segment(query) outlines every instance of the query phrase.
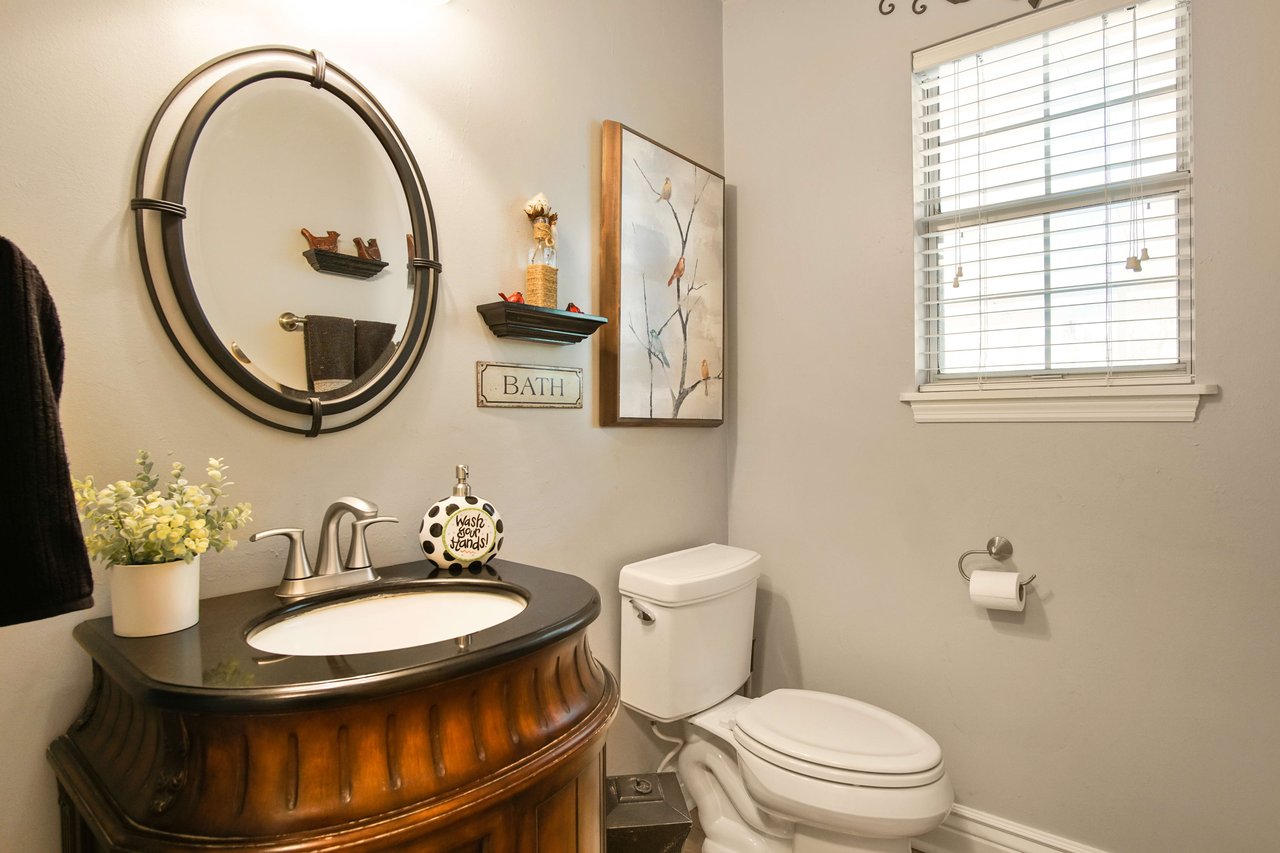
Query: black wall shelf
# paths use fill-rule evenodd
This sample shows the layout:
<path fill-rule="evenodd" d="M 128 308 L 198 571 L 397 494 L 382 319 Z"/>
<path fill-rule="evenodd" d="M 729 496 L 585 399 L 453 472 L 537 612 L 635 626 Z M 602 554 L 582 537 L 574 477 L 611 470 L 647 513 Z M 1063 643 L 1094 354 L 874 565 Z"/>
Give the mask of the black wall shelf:
<path fill-rule="evenodd" d="M 498 301 L 479 305 L 477 309 L 495 336 L 562 345 L 577 343 L 588 338 L 601 326 L 609 321 L 605 317 L 531 305 L 524 303 Z"/>
<path fill-rule="evenodd" d="M 387 262 L 319 249 L 309 249 L 303 253 L 313 268 L 319 272 L 361 279 L 371 278 L 387 266 Z"/>

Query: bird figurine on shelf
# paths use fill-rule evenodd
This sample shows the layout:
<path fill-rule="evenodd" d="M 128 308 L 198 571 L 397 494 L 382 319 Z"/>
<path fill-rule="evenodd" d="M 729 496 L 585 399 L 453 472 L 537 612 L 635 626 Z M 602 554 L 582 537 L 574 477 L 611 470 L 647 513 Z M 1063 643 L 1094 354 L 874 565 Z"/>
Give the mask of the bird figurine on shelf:
<path fill-rule="evenodd" d="M 525 303 L 526 301 L 522 292 L 518 291 L 509 296 L 499 291 L 499 295 L 502 299 L 504 301 L 512 303 Z"/>
<path fill-rule="evenodd" d="M 325 251 L 336 252 L 339 235 L 336 231 L 329 230 L 326 236 L 318 236 L 311 233 L 305 226 L 300 232 L 308 242 L 310 248 Z"/>
<path fill-rule="evenodd" d="M 583 313 L 582 309 L 580 309 L 574 302 L 569 302 L 566 307 L 566 311 L 573 313 Z"/>
<path fill-rule="evenodd" d="M 662 188 L 654 202 L 667 201 L 671 198 L 672 192 L 672 184 L 671 180 L 668 176 L 664 181 Z"/>
<path fill-rule="evenodd" d="M 357 236 L 353 241 L 359 258 L 370 260 L 381 260 L 380 250 L 376 238 L 371 238 L 367 241 Z"/>
<path fill-rule="evenodd" d="M 686 261 L 684 256 L 681 256 L 677 262 L 671 275 L 668 280 L 667 285 L 670 286 L 684 275 L 686 268 Z"/>

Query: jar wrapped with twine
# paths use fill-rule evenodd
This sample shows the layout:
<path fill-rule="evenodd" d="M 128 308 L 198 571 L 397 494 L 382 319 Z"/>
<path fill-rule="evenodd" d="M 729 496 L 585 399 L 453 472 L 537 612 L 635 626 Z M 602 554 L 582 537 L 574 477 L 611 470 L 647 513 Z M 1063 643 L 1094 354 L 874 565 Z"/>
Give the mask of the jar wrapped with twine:
<path fill-rule="evenodd" d="M 524 293 L 526 303 L 542 307 L 555 308 L 557 304 L 557 283 L 558 271 L 556 257 L 556 223 L 559 215 L 552 212 L 550 203 L 544 195 L 540 193 L 528 202 L 524 209 L 531 222 L 533 233 L 532 244 L 529 250 Z"/>

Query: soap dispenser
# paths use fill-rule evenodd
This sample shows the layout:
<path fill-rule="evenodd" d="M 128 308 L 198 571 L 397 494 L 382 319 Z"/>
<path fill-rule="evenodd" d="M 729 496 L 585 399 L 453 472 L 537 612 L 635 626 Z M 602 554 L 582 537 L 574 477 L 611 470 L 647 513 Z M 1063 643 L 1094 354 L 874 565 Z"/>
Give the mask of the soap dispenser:
<path fill-rule="evenodd" d="M 424 515 L 418 534 L 424 555 L 441 570 L 437 574 L 459 577 L 465 574 L 496 577 L 496 572 L 486 564 L 496 555 L 503 542 L 503 521 L 491 502 L 474 495 L 468 481 L 469 471 L 467 465 L 457 465 L 456 470 L 457 482 L 451 495 L 433 504 Z"/>

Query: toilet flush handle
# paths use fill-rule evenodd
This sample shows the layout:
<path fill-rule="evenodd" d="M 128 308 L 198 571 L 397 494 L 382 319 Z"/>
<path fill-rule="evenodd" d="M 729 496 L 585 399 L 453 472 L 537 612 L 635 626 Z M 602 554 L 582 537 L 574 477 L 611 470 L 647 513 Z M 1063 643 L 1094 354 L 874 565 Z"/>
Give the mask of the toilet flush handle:
<path fill-rule="evenodd" d="M 643 623 L 647 625 L 655 622 L 656 618 L 653 613 L 643 606 L 633 598 L 627 599 L 635 612 L 637 618 Z"/>

